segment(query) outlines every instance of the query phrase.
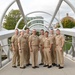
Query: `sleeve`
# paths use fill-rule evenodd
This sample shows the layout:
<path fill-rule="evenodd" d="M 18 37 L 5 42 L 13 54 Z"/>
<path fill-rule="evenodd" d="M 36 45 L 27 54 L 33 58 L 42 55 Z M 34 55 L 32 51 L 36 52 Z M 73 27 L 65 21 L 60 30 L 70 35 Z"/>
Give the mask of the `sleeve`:
<path fill-rule="evenodd" d="M 26 35 L 24 35 L 24 38 L 27 39 Z"/>
<path fill-rule="evenodd" d="M 39 44 L 42 45 L 42 41 L 39 35 Z"/>
<path fill-rule="evenodd" d="M 27 39 L 29 43 L 29 39 L 30 35 L 29 34 Z"/>
<path fill-rule="evenodd" d="M 39 39 L 40 41 L 40 37 L 39 35 Z"/>
<path fill-rule="evenodd" d="M 54 37 L 54 41 L 53 39 L 54 42 L 52 42 L 56 45 L 55 35 Z"/>
<path fill-rule="evenodd" d="M 44 37 L 41 41 L 42 45 L 44 45 Z"/>
<path fill-rule="evenodd" d="M 15 41 L 14 36 L 12 36 L 11 41 L 11 43 L 14 43 L 14 39 Z"/>
<path fill-rule="evenodd" d="M 19 36 L 18 41 L 18 43 L 21 43 L 21 40 Z"/>
<path fill-rule="evenodd" d="M 50 44 L 53 44 L 53 41 L 50 37 Z"/>
<path fill-rule="evenodd" d="M 29 36 L 29 42 L 31 42 L 31 37 L 33 36 Z"/>
<path fill-rule="evenodd" d="M 65 38 L 62 34 L 62 39 L 61 39 L 63 43 L 65 42 Z"/>

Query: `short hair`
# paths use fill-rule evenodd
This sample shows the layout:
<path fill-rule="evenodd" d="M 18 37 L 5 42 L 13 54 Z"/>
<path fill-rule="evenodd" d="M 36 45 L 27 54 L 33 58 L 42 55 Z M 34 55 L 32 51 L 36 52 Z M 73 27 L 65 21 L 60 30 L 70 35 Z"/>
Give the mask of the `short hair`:
<path fill-rule="evenodd" d="M 26 28 L 26 31 L 28 29 L 29 31 L 29 28 Z"/>
<path fill-rule="evenodd" d="M 49 30 L 54 30 L 52 28 Z"/>
<path fill-rule="evenodd" d="M 58 31 L 60 31 L 60 29 L 55 30 Z"/>
<path fill-rule="evenodd" d="M 50 33 L 47 31 L 45 31 L 45 33 Z"/>
<path fill-rule="evenodd" d="M 21 32 L 25 32 L 25 30 L 21 30 Z"/>
<path fill-rule="evenodd" d="M 51 30 L 54 31 L 53 27 L 52 29 L 51 27 L 50 32 Z"/>
<path fill-rule="evenodd" d="M 19 32 L 19 30 L 17 29 L 14 30 Z"/>
<path fill-rule="evenodd" d="M 17 30 L 18 32 L 18 29 L 14 29 Z"/>
<path fill-rule="evenodd" d="M 41 31 L 44 31 L 44 29 L 41 29 Z"/>
<path fill-rule="evenodd" d="M 31 30 L 34 31 L 36 31 L 36 29 Z"/>

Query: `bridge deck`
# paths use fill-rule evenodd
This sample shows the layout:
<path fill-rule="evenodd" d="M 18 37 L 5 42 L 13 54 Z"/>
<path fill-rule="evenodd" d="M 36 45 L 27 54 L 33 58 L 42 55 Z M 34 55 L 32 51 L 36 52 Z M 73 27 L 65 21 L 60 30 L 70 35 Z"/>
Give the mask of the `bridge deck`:
<path fill-rule="evenodd" d="M 2 69 L 0 69 L 0 75 L 75 75 L 75 62 L 72 61 L 66 58 L 65 59 L 65 68 L 63 69 L 58 69 L 57 67 L 53 67 L 50 69 L 49 69 L 45 67 L 45 68 L 42 66 L 40 66 L 40 67 L 36 69 L 32 69 L 31 66 L 30 66 L 25 69 L 20 69 L 19 67 L 15 68 L 13 68 L 11 67 L 11 63 L 10 63 Z"/>

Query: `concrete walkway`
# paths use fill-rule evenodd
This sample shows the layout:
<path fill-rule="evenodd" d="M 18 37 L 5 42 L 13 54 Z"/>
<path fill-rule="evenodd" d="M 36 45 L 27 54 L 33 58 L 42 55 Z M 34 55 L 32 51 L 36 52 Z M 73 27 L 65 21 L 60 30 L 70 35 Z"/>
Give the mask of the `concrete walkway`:
<path fill-rule="evenodd" d="M 58 69 L 57 67 L 53 67 L 50 69 L 46 68 L 48 67 L 38 66 L 40 67 L 36 69 L 32 69 L 31 66 L 30 66 L 25 69 L 20 69 L 19 67 L 15 68 L 13 68 L 11 67 L 11 63 L 7 65 L 7 66 L 0 70 L 0 75 L 75 75 L 75 62 L 72 61 L 66 58 L 65 59 L 65 68 L 63 69 Z"/>

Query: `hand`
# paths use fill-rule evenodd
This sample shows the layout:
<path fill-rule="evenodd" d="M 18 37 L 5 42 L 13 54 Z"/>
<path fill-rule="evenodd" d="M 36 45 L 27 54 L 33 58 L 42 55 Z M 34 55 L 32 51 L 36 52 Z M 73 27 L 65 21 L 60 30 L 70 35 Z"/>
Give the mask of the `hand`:
<path fill-rule="evenodd" d="M 51 50 L 48 51 L 51 52 Z"/>
<path fill-rule="evenodd" d="M 20 53 L 22 53 L 22 50 L 19 50 Z"/>
<path fill-rule="evenodd" d="M 15 51 L 15 48 L 13 46 L 13 51 Z"/>
<path fill-rule="evenodd" d="M 38 51 L 40 51 L 40 48 L 38 48 Z"/>
<path fill-rule="evenodd" d="M 55 53 L 57 49 L 55 47 Z"/>
<path fill-rule="evenodd" d="M 44 50 L 45 49 L 42 49 L 42 53 Z"/>
<path fill-rule="evenodd" d="M 62 47 L 61 46 L 60 51 L 62 51 Z"/>
<path fill-rule="evenodd" d="M 31 48 L 30 47 L 30 52 L 33 52 Z"/>

